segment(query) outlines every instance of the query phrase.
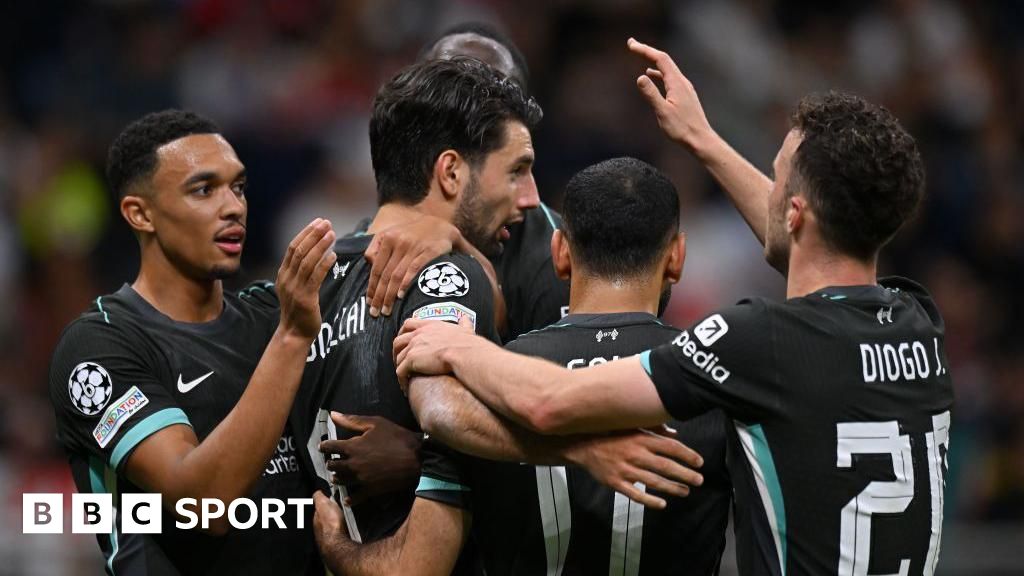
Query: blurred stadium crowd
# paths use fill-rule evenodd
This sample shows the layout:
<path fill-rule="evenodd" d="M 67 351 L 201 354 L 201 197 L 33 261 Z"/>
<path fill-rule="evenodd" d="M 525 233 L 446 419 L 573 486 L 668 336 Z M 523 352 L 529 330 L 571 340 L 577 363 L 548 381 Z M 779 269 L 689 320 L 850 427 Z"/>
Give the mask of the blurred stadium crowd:
<path fill-rule="evenodd" d="M 99 555 L 90 536 L 19 541 L 21 493 L 73 490 L 65 460 L 54 440 L 52 412 L 45 394 L 48 359 L 62 328 L 97 297 L 134 278 L 138 260 L 136 243 L 114 207 L 102 177 L 106 148 L 123 125 L 147 112 L 173 106 L 193 109 L 218 121 L 249 170 L 249 218 L 244 279 L 272 276 L 288 239 L 313 216 L 328 216 L 342 232 L 376 209 L 366 132 L 368 109 L 377 87 L 446 27 L 465 20 L 492 21 L 519 45 L 530 65 L 530 89 L 546 112 L 534 139 L 538 156 L 535 173 L 543 200 L 557 209 L 562 186 L 576 170 L 608 156 L 631 155 L 653 162 L 672 177 L 680 191 L 690 258 L 667 317 L 678 325 L 751 292 L 783 297 L 783 281 L 763 262 L 757 242 L 702 168 L 663 137 L 633 83 L 643 68 L 624 48 L 629 35 L 668 50 L 696 86 L 713 126 L 759 167 L 769 169 L 796 100 L 806 92 L 838 86 L 889 106 L 918 140 L 928 168 L 928 195 L 922 213 L 889 250 L 880 270 L 923 281 L 942 306 L 957 396 L 946 518 L 955 523 L 1024 523 L 1024 315 L 1020 287 L 1024 281 L 1024 48 L 1024 4 L 1011 0 L 970 1 L 564 0 L 550 2 L 405 0 L 186 0 L 155 2 L 112 1 L 6 3 L 0 12 L 0 365 L 0 556 L 13 559 L 46 555 L 49 563 L 5 564 L 0 573 L 63 572 L 77 554 Z"/>

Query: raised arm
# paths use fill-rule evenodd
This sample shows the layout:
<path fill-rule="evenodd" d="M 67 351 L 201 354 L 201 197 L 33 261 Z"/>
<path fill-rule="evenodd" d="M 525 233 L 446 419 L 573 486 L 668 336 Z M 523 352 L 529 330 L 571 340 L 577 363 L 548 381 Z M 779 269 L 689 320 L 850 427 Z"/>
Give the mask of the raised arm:
<path fill-rule="evenodd" d="M 674 439 L 647 431 L 633 430 L 604 435 L 546 436 L 527 430 L 493 413 L 460 383 L 450 376 L 414 377 L 408 387 L 410 404 L 423 429 L 434 438 L 461 452 L 481 458 L 549 465 L 574 465 L 584 468 L 599 481 L 643 505 L 659 508 L 666 506 L 663 499 L 635 488 L 634 484 L 638 482 L 666 494 L 683 497 L 689 494 L 688 485 L 701 485 L 703 477 L 692 469 L 701 467 L 704 461 L 698 454 Z"/>
<path fill-rule="evenodd" d="M 280 322 L 243 394 L 234 408 L 203 441 L 199 442 L 191 427 L 183 425 L 169 426 L 149 436 L 136 447 L 125 464 L 126 475 L 135 484 L 149 491 L 161 493 L 169 506 L 181 498 L 216 498 L 226 502 L 244 496 L 260 476 L 280 437 L 301 378 L 309 345 L 320 329 L 319 286 L 336 258 L 333 251 L 334 234 L 328 221 L 318 219 L 305 228 L 291 243 L 278 274 L 276 285 L 281 308 Z M 226 517 L 214 521 L 210 531 L 218 535 L 228 530 Z"/>
<path fill-rule="evenodd" d="M 667 136 L 690 151 L 709 171 L 726 192 L 760 242 L 764 245 L 768 196 L 773 184 L 772 180 L 746 160 L 711 128 L 693 85 L 682 73 L 668 54 L 630 38 L 627 44 L 630 50 L 644 58 L 650 67 L 637 80 L 637 86 L 653 108 L 659 125 Z M 660 81 L 664 87 L 664 95 L 655 82 Z"/>

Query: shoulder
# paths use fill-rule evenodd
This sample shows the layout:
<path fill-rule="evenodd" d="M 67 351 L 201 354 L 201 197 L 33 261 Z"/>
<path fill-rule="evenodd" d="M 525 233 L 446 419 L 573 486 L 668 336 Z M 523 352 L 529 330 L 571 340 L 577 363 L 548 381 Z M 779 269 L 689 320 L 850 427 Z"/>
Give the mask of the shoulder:
<path fill-rule="evenodd" d="M 945 326 L 940 312 L 930 293 L 921 284 L 906 278 L 893 276 L 878 279 L 879 285 L 896 294 L 898 298 L 905 299 L 917 304 L 935 326 L 941 329 Z"/>
<path fill-rule="evenodd" d="M 225 293 L 225 298 L 229 300 L 233 299 L 243 306 L 250 306 L 263 309 L 269 309 L 276 310 L 280 305 L 278 296 L 273 282 L 265 280 L 259 280 L 251 283 L 242 289 L 238 291 L 237 295 L 231 296 Z"/>
<path fill-rule="evenodd" d="M 568 324 L 564 324 L 559 322 L 528 332 L 505 344 L 505 348 L 513 352 L 532 355 L 537 351 L 542 351 L 546 348 L 550 347 L 550 343 L 554 340 L 562 340 L 565 336 L 565 331 L 573 327 Z"/>
<path fill-rule="evenodd" d="M 452 253 L 435 258 L 421 269 L 414 284 L 414 289 L 428 297 L 439 298 L 458 297 L 465 296 L 472 291 L 485 291 L 490 295 L 490 284 L 482 266 L 471 256 L 459 253 Z"/>

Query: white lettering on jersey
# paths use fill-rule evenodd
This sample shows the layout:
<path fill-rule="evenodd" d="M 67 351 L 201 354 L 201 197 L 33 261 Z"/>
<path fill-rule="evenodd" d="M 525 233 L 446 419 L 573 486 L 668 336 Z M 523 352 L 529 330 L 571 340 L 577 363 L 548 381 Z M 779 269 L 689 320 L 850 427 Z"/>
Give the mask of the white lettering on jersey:
<path fill-rule="evenodd" d="M 688 331 L 684 331 L 672 342 L 681 349 L 683 355 L 693 361 L 694 365 L 701 369 L 717 382 L 721 384 L 725 382 L 731 374 L 729 370 L 719 364 L 720 358 L 713 353 L 699 348 L 695 342 L 691 340 Z M 718 332 L 710 335 L 708 339 L 712 342 L 717 341 L 729 329 L 722 320 L 724 328 L 720 328 Z M 714 316 L 707 319 L 703 324 L 715 318 Z"/>
<path fill-rule="evenodd" d="M 863 343 L 859 345 L 862 367 L 863 379 L 865 383 L 880 382 L 893 382 L 899 380 L 911 381 L 928 378 L 932 373 L 927 350 L 923 343 L 919 341 L 912 342 L 872 344 Z M 935 374 L 942 373 L 936 369 Z"/>

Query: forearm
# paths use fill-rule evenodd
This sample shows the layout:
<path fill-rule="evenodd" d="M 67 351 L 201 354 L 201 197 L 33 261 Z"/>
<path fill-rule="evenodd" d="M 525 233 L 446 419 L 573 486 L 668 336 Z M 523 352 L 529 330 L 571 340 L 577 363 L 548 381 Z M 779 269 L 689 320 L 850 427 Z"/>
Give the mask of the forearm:
<path fill-rule="evenodd" d="M 452 368 L 455 375 L 474 396 L 495 411 L 515 423 L 537 432 L 550 432 L 544 426 L 546 410 L 552 407 L 552 384 L 571 374 L 568 370 L 548 361 L 514 354 L 480 338 L 470 350 L 458 350 L 448 349 L 444 351 L 446 361 Z"/>
<path fill-rule="evenodd" d="M 722 187 L 754 233 L 760 243 L 764 245 L 769 193 L 773 184 L 772 180 L 749 162 L 716 133 L 710 129 L 691 143 L 690 147 L 693 153 Z"/>
<path fill-rule="evenodd" d="M 398 573 L 397 568 L 408 529 L 407 523 L 404 524 L 391 536 L 366 544 L 357 543 L 339 534 L 327 539 L 319 539 L 321 556 L 330 572 L 338 576 L 385 576 Z"/>
<path fill-rule="evenodd" d="M 580 442 L 576 437 L 548 437 L 530 431 L 494 413 L 452 376 L 415 377 L 409 384 L 409 402 L 423 430 L 449 446 L 461 452 L 489 460 L 524 462 L 545 465 L 562 465 L 571 463 L 572 447 Z"/>
<path fill-rule="evenodd" d="M 178 467 L 182 492 L 191 497 L 218 498 L 226 502 L 245 495 L 261 474 L 279 441 L 305 366 L 305 358 L 309 343 L 303 339 L 286 333 L 279 329 L 271 339 L 245 391 L 234 408 L 208 436 L 184 457 Z"/>

